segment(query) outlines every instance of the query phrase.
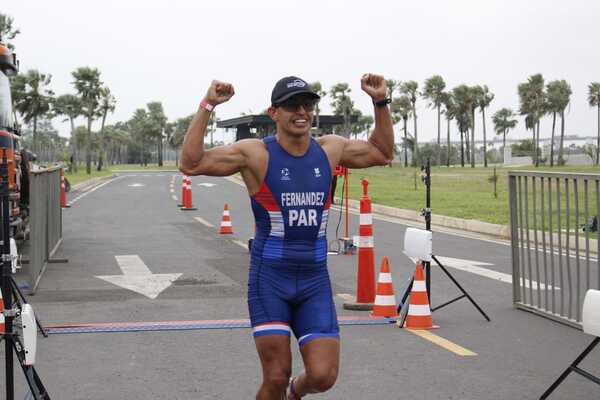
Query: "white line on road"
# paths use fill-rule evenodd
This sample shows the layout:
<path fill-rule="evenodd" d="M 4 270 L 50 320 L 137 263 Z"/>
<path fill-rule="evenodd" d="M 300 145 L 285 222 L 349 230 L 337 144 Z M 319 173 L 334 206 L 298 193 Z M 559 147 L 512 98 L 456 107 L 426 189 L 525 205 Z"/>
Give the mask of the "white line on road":
<path fill-rule="evenodd" d="M 71 205 L 73 204 L 82 198 L 102 187 L 116 180 L 121 178 L 121 176 L 118 176 L 114 178 L 109 180 L 108 181 L 98 185 L 87 191 L 86 191 L 69 202 L 68 204 Z"/>
<path fill-rule="evenodd" d="M 196 220 L 206 226 L 210 228 L 214 227 L 214 225 L 200 217 L 195 217 Z"/>
<path fill-rule="evenodd" d="M 174 193 L 175 192 L 173 188 L 171 188 L 170 191 L 170 193 Z"/>
<path fill-rule="evenodd" d="M 248 250 L 248 247 L 247 243 L 241 242 L 243 241 L 236 240 L 232 240 L 232 242 L 242 247 L 247 250 Z"/>
<path fill-rule="evenodd" d="M 459 259 L 450 257 L 436 256 L 436 257 L 444 267 L 447 267 L 467 272 L 494 280 L 509 284 L 513 283 L 512 275 L 499 272 L 478 266 L 479 265 L 494 265 L 492 264 L 483 262 L 464 259 Z M 532 285 L 533 289 L 537 289 L 538 285 L 537 281 L 532 281 Z M 546 290 L 546 285 L 542 283 L 539 283 L 540 290 Z M 529 289 L 529 282 L 528 279 L 525 283 L 525 287 Z M 417 259 L 411 257 L 411 260 L 416 263 Z M 561 290 L 558 286 L 553 288 L 557 290 Z M 552 286 L 548 286 L 548 290 L 552 290 Z M 436 264 L 434 260 L 431 264 Z"/>
<path fill-rule="evenodd" d="M 177 196 L 173 195 L 171 196 L 173 200 L 177 201 L 177 199 L 178 201 Z"/>

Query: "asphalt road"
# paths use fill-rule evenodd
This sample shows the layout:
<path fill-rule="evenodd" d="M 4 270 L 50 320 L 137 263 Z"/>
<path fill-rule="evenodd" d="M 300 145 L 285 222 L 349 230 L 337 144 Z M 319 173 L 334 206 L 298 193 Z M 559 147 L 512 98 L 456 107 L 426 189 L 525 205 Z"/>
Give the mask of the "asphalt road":
<path fill-rule="evenodd" d="M 45 325 L 247 319 L 246 295 L 248 254 L 243 245 L 252 234 L 253 224 L 247 192 L 242 186 L 223 178 L 193 177 L 194 211 L 180 211 L 177 205 L 180 194 L 180 175 L 172 173 L 125 173 L 84 194 L 71 192 L 72 207 L 63 212 L 64 241 L 56 257 L 68 258 L 67 264 L 50 264 L 35 295 L 28 298 Z M 488 323 L 465 299 L 434 312 L 434 322 L 441 327 L 432 333 L 477 354 L 466 358 L 394 325 L 342 326 L 342 366 L 338 383 L 330 392 L 313 397 L 325 399 L 445 399 L 476 400 L 536 399 L 593 339 L 580 331 L 513 308 L 511 283 L 450 267 L 450 271 L 493 320 Z M 54 334 L 38 340 L 37 370 L 54 399 L 251 399 L 260 383 L 261 371 L 249 328 L 133 332 Z M 434 253 L 439 256 L 476 261 L 482 269 L 511 275 L 510 247 L 505 243 L 434 232 Z M 376 263 L 385 255 L 390 259 L 397 294 L 414 271 L 414 263 L 401 252 L 406 226 L 391 218 L 374 219 Z M 153 299 L 98 277 L 123 275 L 116 256 L 137 255 L 153 274 L 181 274 Z M 343 310 L 343 295 L 355 293 L 356 256 L 331 255 L 328 262 L 339 316 L 367 314 Z M 551 398 L 577 400 L 600 398 L 600 389 L 591 382 L 572 374 Z M 432 306 L 439 304 L 459 294 L 454 285 L 434 266 L 432 270 Z M 230 205 L 234 234 L 225 237 L 217 234 L 225 201 Z M 581 366 L 600 376 L 599 353 L 592 353 Z M 332 212 L 328 229 L 329 240 L 335 239 L 339 213 Z M 26 384 L 17 370 L 17 398 L 24 398 Z M 301 360 L 294 343 L 294 373 L 301 369 Z M 351 214 L 350 234 L 357 233 L 358 217 Z M 5 382 L 0 369 L 0 386 Z M 343 220 L 338 235 L 343 236 Z"/>

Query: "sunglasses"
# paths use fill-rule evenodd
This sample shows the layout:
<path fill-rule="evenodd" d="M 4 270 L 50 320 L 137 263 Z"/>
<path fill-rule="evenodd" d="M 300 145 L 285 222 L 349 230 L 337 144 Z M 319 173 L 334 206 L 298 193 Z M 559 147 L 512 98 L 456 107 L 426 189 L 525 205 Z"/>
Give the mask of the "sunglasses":
<path fill-rule="evenodd" d="M 299 111 L 301 106 L 306 112 L 313 112 L 315 108 L 319 101 L 315 99 L 297 98 L 291 98 L 275 106 L 283 108 L 286 112 L 295 112 Z"/>

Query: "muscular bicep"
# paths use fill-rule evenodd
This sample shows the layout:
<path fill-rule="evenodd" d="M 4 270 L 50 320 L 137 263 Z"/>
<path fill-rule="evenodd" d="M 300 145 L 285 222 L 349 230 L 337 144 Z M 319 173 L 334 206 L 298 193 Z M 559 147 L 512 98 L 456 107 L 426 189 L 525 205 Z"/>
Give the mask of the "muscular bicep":
<path fill-rule="evenodd" d="M 348 139 L 344 144 L 340 162 L 341 165 L 351 168 L 364 168 L 379 165 L 386 165 L 389 161 L 379 149 L 376 143 L 371 140 L 366 141 L 362 140 L 352 140 Z"/>
<path fill-rule="evenodd" d="M 246 153 L 243 143 L 238 142 L 233 144 L 224 146 L 218 146 L 204 151 L 202 158 L 197 162 L 180 169 L 188 175 L 228 176 L 239 172 L 246 167 L 247 161 Z M 184 159 L 181 164 L 184 165 Z"/>

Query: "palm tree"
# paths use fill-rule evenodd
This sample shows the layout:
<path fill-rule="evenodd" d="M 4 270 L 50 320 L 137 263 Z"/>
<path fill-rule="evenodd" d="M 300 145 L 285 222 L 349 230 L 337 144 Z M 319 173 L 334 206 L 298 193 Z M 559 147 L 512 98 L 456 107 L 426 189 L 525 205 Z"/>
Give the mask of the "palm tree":
<path fill-rule="evenodd" d="M 24 123 L 33 123 L 33 144 L 35 153 L 39 151 L 39 147 L 37 131 L 38 120 L 50 112 L 54 93 L 49 87 L 52 78 L 50 74 L 45 74 L 41 73 L 37 70 L 30 70 L 25 74 L 19 74 L 13 78 L 11 90 L 15 108 L 22 115 Z"/>
<path fill-rule="evenodd" d="M 393 121 L 398 122 L 401 118 L 403 122 L 404 142 L 405 144 L 408 143 L 407 125 L 407 121 L 411 114 L 413 109 L 411 101 L 409 97 L 404 95 L 392 101 L 391 108 Z M 404 166 L 408 167 L 407 151 L 405 146 L 404 157 Z"/>
<path fill-rule="evenodd" d="M 484 163 L 484 167 L 488 168 L 487 167 L 487 145 L 486 130 L 485 109 L 489 106 L 491 102 L 494 98 L 494 94 L 489 91 L 487 85 L 484 85 L 482 89 L 482 93 L 478 100 L 478 105 L 480 109 L 482 114 L 483 136 L 483 145 Z"/>
<path fill-rule="evenodd" d="M 321 98 L 321 101 L 327 94 L 327 92 L 323 90 L 321 83 L 319 81 L 315 81 L 317 82 L 314 82 L 309 85 L 312 91 L 318 94 Z M 316 128 L 319 129 L 320 127 L 320 110 L 319 103 L 317 103 L 315 108 L 315 112 Z M 212 143 L 211 141 L 211 145 L 212 147 Z"/>
<path fill-rule="evenodd" d="M 330 95 L 333 100 L 331 104 L 334 110 L 334 115 L 340 115 L 344 117 L 344 124 L 342 128 L 342 136 L 349 138 L 350 134 L 350 117 L 354 108 L 354 104 L 348 94 L 352 91 L 347 83 L 339 83 L 330 88 Z"/>
<path fill-rule="evenodd" d="M 469 129 L 471 129 L 473 121 L 472 115 L 473 111 L 473 97 L 472 90 L 469 86 L 462 84 L 452 90 L 452 98 L 454 99 L 453 116 L 456 121 L 461 137 L 461 166 L 464 167 L 465 163 L 465 153 L 464 143 L 465 134 L 468 138 Z"/>
<path fill-rule="evenodd" d="M 14 22 L 13 18 L 7 15 L 0 13 L 0 41 L 6 41 L 14 39 L 20 32 L 17 28 L 13 28 L 13 22 Z M 7 47 L 11 50 L 14 50 L 14 46 L 10 43 L 7 43 Z"/>
<path fill-rule="evenodd" d="M 451 146 L 450 141 L 450 124 L 452 119 L 454 119 L 456 111 L 455 108 L 456 108 L 453 97 L 451 92 L 442 92 L 442 103 L 444 106 L 444 113 L 446 117 L 447 125 L 447 167 L 451 166 L 450 165 Z"/>
<path fill-rule="evenodd" d="M 101 88 L 100 93 L 100 100 L 99 113 L 102 117 L 101 124 L 101 128 L 99 134 L 99 151 L 98 158 L 97 171 L 101 171 L 103 164 L 103 156 L 105 152 L 104 145 L 104 129 L 107 116 L 109 112 L 113 113 L 116 107 L 116 99 L 111 93 L 109 88 L 105 86 Z"/>
<path fill-rule="evenodd" d="M 477 85 L 469 88 L 469 93 L 470 99 L 469 99 L 471 110 L 470 119 L 471 117 L 471 154 L 470 152 L 471 167 L 474 168 L 475 166 L 475 156 L 476 152 L 475 141 L 475 112 L 484 94 L 482 86 Z"/>
<path fill-rule="evenodd" d="M 388 91 L 388 96 L 392 102 L 394 100 L 393 95 L 396 89 L 400 87 L 401 82 L 393 79 L 386 79 L 386 84 Z"/>
<path fill-rule="evenodd" d="M 506 146 L 506 136 L 510 129 L 513 129 L 517 125 L 518 121 L 513 117 L 515 116 L 512 110 L 508 108 L 502 108 L 496 112 L 493 116 L 493 121 L 494 127 L 496 134 L 503 134 L 503 153 Z"/>
<path fill-rule="evenodd" d="M 403 82 L 400 86 L 400 92 L 408 96 L 411 102 L 412 108 L 412 113 L 414 125 L 414 139 L 413 160 L 413 164 L 416 165 L 419 161 L 418 136 L 417 127 L 416 101 L 419 94 L 418 89 L 418 83 L 415 81 L 409 81 Z"/>
<path fill-rule="evenodd" d="M 74 80 L 73 84 L 76 90 L 80 100 L 82 113 L 87 119 L 87 131 L 88 137 L 86 141 L 86 173 L 91 175 L 91 170 L 92 122 L 96 119 L 100 112 L 100 100 L 102 92 L 102 83 L 100 80 L 100 72 L 97 68 L 81 67 L 72 72 Z"/>
<path fill-rule="evenodd" d="M 157 144 L 158 166 L 163 166 L 162 150 L 163 146 L 163 137 L 164 131 L 167 121 L 167 117 L 165 116 L 163 107 L 161 102 L 151 102 L 147 104 L 148 112 L 148 129 L 147 134 L 152 138 L 156 140 Z"/>
<path fill-rule="evenodd" d="M 556 119 L 557 112 L 561 118 L 561 139 L 559 151 L 559 160 L 561 164 L 563 162 L 562 158 L 564 135 L 564 112 L 570 101 L 570 96 L 572 92 L 569 84 L 564 80 L 557 80 L 548 83 L 546 87 L 547 97 L 546 102 L 547 108 L 547 112 L 551 112 L 553 116 L 550 159 L 550 165 L 554 166 L 554 143 Z"/>
<path fill-rule="evenodd" d="M 53 109 L 54 115 L 58 116 L 62 115 L 68 118 L 63 121 L 64 123 L 67 119 L 70 121 L 71 131 L 71 138 L 70 142 L 72 162 L 70 168 L 77 173 L 78 165 L 78 143 L 74 134 L 75 126 L 75 120 L 82 112 L 79 98 L 71 94 L 64 94 L 56 98 L 53 103 Z"/>
<path fill-rule="evenodd" d="M 544 77 L 540 74 L 536 74 L 529 77 L 527 82 L 519 84 L 518 90 L 520 101 L 520 114 L 526 116 L 526 129 L 532 129 L 534 149 L 533 157 L 534 165 L 539 167 L 539 141 L 540 121 L 546 111 L 546 94 L 544 88 Z"/>
<path fill-rule="evenodd" d="M 596 165 L 598 165 L 600 161 L 600 155 L 599 151 L 600 147 L 600 82 L 592 82 L 588 87 L 588 97 L 589 105 L 593 107 L 596 106 L 598 111 L 598 134 L 596 150 Z"/>
<path fill-rule="evenodd" d="M 440 75 L 435 75 L 425 80 L 424 84 L 423 97 L 427 100 L 429 100 L 429 107 L 437 109 L 437 128 L 438 133 L 437 137 L 438 153 L 438 165 L 441 164 L 441 156 L 440 152 L 441 140 L 441 106 L 443 103 L 443 95 L 446 85 L 443 79 Z"/>

